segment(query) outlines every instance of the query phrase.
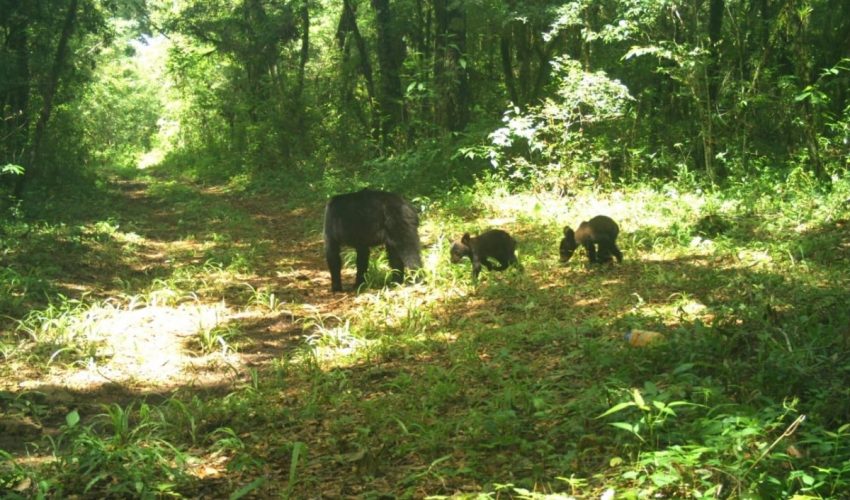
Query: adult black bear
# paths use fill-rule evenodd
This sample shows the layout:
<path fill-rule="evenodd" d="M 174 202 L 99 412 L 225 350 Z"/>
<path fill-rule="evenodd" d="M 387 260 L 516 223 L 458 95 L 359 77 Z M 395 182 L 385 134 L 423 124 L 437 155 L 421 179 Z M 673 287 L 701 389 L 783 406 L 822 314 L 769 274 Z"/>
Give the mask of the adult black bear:
<path fill-rule="evenodd" d="M 360 191 L 334 196 L 328 202 L 325 210 L 324 229 L 325 252 L 332 283 L 332 291 L 342 291 L 341 276 L 342 261 L 340 257 L 341 246 L 352 246 L 357 252 L 356 264 L 357 270 L 354 288 L 357 289 L 365 280 L 365 274 L 368 267 L 370 246 L 385 245 L 390 265 L 393 270 L 393 281 L 402 282 L 405 267 L 414 270 L 421 267 L 420 244 L 418 233 L 419 218 L 416 209 L 407 201 L 398 194 L 376 190 L 364 189 Z"/>
<path fill-rule="evenodd" d="M 616 239 L 619 233 L 619 227 L 610 217 L 599 215 L 581 223 L 577 230 L 573 231 L 569 226 L 564 228 L 564 236 L 560 244 L 560 257 L 562 262 L 568 262 L 580 244 L 585 247 L 590 263 L 606 263 L 612 261 L 612 254 L 618 262 L 622 262 L 622 254 L 616 244 Z M 598 252 L 596 246 L 598 244 Z"/>
<path fill-rule="evenodd" d="M 451 263 L 459 263 L 464 256 L 469 257 L 473 265 L 473 281 L 477 281 L 482 265 L 489 270 L 503 270 L 512 264 L 517 265 L 518 261 L 515 254 L 516 242 L 507 232 L 497 229 L 493 229 L 484 232 L 475 237 L 471 237 L 469 233 L 464 234 L 461 239 L 454 242 L 451 248 Z M 487 259 L 492 258 L 499 262 L 500 266 L 498 268 Z"/>

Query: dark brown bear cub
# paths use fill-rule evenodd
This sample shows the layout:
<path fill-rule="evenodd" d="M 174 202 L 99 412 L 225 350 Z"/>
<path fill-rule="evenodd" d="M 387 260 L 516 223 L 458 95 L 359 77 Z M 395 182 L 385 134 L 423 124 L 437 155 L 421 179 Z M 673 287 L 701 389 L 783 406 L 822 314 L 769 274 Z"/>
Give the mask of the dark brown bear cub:
<path fill-rule="evenodd" d="M 475 237 L 471 237 L 469 233 L 465 233 L 460 240 L 455 241 L 451 248 L 451 263 L 458 263 L 465 256 L 471 259 L 473 265 L 472 280 L 477 281 L 482 265 L 489 270 L 504 270 L 510 265 L 517 265 L 518 261 L 515 254 L 516 242 L 507 232 L 497 229 L 493 229 L 484 232 Z M 499 262 L 499 267 L 489 261 L 490 257 Z"/>
<path fill-rule="evenodd" d="M 619 226 L 610 218 L 603 215 L 592 217 L 589 221 L 583 221 L 575 232 L 568 226 L 564 228 L 564 237 L 560 244 L 560 257 L 562 262 L 568 262 L 579 245 L 584 246 L 590 263 L 606 263 L 612 261 L 612 256 L 616 257 L 618 262 L 622 262 L 622 254 L 616 243 L 616 239 L 619 233 Z"/>

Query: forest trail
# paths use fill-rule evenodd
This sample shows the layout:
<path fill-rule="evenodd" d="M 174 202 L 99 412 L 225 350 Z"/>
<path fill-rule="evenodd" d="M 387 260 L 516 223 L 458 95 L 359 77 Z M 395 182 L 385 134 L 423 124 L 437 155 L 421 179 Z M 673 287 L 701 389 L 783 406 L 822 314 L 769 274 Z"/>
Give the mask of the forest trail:
<path fill-rule="evenodd" d="M 186 475 L 178 490 L 186 496 L 220 498 L 242 490 L 265 499 L 289 490 L 297 498 L 423 498 L 429 495 L 500 494 L 502 483 L 550 494 L 569 487 L 578 498 L 598 498 L 613 488 L 637 496 L 652 479 L 626 479 L 641 463 L 611 464 L 649 441 L 637 432 L 650 411 L 681 407 L 670 442 L 694 435 L 704 444 L 726 439 L 714 433 L 745 414 L 751 423 L 735 431 L 753 436 L 745 447 L 756 450 L 787 426 L 784 402 L 791 384 L 829 421 L 843 427 L 847 408 L 820 394 L 846 390 L 840 358 L 846 349 L 847 258 L 846 207 L 840 197 L 828 220 L 813 220 L 804 235 L 787 238 L 800 223 L 777 210 L 735 218 L 746 223 L 710 242 L 689 225 L 701 220 L 678 198 L 642 191 L 602 201 L 612 205 L 603 211 L 597 194 L 573 201 L 569 214 L 605 212 L 621 223 L 624 263 L 589 267 L 583 254 L 563 266 L 556 254 L 560 224 L 552 224 L 565 200 L 514 194 L 475 214 L 431 211 L 422 226 L 424 284 L 377 288 L 384 262 L 368 278 L 377 287 L 364 293 L 332 294 L 322 251 L 322 201 L 303 202 L 241 191 L 230 185 L 207 187 L 146 170 L 133 179 L 110 179 L 95 198 L 60 205 L 62 212 L 33 227 L 15 253 L 21 275 L 37 267 L 51 303 L 30 292 L 23 303 L 37 318 L 22 315 L 0 382 L 0 446 L 21 466 L 94 464 L 109 471 L 100 488 L 136 482 L 135 470 L 111 458 L 128 451 L 150 454 L 146 478 L 170 485 L 176 463 Z M 524 270 L 485 274 L 480 284 L 471 286 L 468 266 L 447 266 L 449 236 L 471 228 L 471 222 L 506 227 L 521 243 Z M 659 331 L 666 340 L 651 348 L 632 348 L 622 337 L 629 327 Z M 762 390 L 777 402 L 766 410 L 736 402 Z M 703 480 L 704 488 L 729 487 L 724 473 Z M 730 461 L 743 485 L 752 464 Z M 731 437 L 716 453 L 718 458 L 741 442 Z M 350 288 L 355 271 L 346 264 L 343 283 Z M 701 455 L 674 465 L 690 471 Z M 566 476 L 582 480 L 575 489 L 560 482 Z M 789 345 L 804 353 L 791 366 Z M 79 415 L 80 426 L 66 425 L 68 415 Z M 813 375 L 825 382 L 807 393 Z M 677 497 L 679 489 L 652 490 Z M 787 453 L 774 461 L 784 467 Z"/>
<path fill-rule="evenodd" d="M 321 234 L 321 205 L 289 208 L 272 196 L 225 193 L 221 188 L 201 187 L 141 176 L 131 180 L 113 179 L 109 186 L 108 218 L 117 229 L 112 236 L 114 245 L 85 252 L 54 253 L 62 268 L 71 269 L 61 285 L 71 299 L 96 303 L 86 312 L 83 327 L 93 344 L 91 355 L 85 363 L 52 362 L 38 368 L 21 361 L 12 378 L 2 383 L 13 392 L 41 392 L 51 415 L 39 424 L 19 422 L 18 435 L 26 438 L 0 441 L 0 446 L 10 451 L 43 433 L 54 434 L 70 409 L 89 408 L 88 414 L 101 413 L 103 404 L 127 404 L 138 399 L 161 400 L 178 391 L 225 393 L 250 381 L 252 369 L 261 370 L 304 344 L 307 329 L 317 321 L 331 323 L 355 302 L 352 293 L 332 294 L 323 254 Z M 351 270 L 343 276 L 350 283 Z"/>

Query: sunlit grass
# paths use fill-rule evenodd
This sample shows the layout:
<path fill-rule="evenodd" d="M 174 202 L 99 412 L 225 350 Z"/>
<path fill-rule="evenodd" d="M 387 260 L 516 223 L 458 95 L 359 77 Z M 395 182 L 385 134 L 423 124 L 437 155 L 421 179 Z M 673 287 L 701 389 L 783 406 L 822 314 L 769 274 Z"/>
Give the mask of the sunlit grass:
<path fill-rule="evenodd" d="M 416 497 L 469 491 L 530 497 L 558 490 L 577 497 L 622 496 L 693 496 L 695 491 L 739 495 L 752 491 L 798 491 L 812 478 L 819 494 L 842 485 L 842 422 L 847 407 L 833 396 L 847 396 L 842 365 L 847 346 L 837 332 L 846 327 L 847 237 L 840 224 L 849 217 L 840 197 L 809 194 L 817 200 L 807 208 L 786 209 L 792 201 L 737 198 L 718 192 L 641 187 L 612 192 L 586 192 L 567 198 L 548 193 L 511 193 L 482 184 L 449 200 L 427 204 L 422 218 L 423 268 L 411 283 L 392 285 L 384 252 L 374 251 L 366 286 L 357 293 L 331 294 L 321 255 L 320 214 L 307 221 L 299 214 L 297 234 L 306 240 L 277 242 L 255 225 L 253 238 L 235 238 L 227 225 L 205 231 L 192 219 L 184 219 L 185 230 L 167 242 L 111 219 L 79 231 L 81 246 L 100 245 L 134 267 L 143 263 L 134 252 L 141 249 L 169 264 L 147 277 L 118 280 L 113 298 L 64 298 L 35 308 L 16 335 L 24 342 L 0 342 L 6 361 L 39 365 L 65 388 L 106 381 L 149 387 L 175 387 L 227 379 L 227 396 L 212 398 L 181 391 L 153 410 L 130 406 L 110 407 L 106 414 L 149 422 L 155 432 L 141 440 L 123 433 L 153 478 L 167 469 L 143 452 L 165 442 L 208 463 L 191 460 L 180 466 L 198 479 L 212 477 L 265 494 L 275 488 L 291 488 L 294 496 L 321 491 L 341 494 L 352 483 Z M 470 262 L 450 265 L 448 247 L 463 231 L 478 232 L 489 227 L 504 228 L 517 238 L 523 269 L 482 273 L 478 284 L 472 284 Z M 601 213 L 619 222 L 623 264 L 588 266 L 582 250 L 565 266 L 556 257 L 562 228 Z M 37 277 L 8 272 L 9 307 L 28 303 Z M 630 327 L 661 331 L 666 342 L 647 348 L 631 348 L 622 338 Z M 95 445 L 89 459 L 102 465 L 97 438 L 111 443 L 104 425 L 68 437 Z M 807 421 L 775 448 L 764 452 L 801 413 Z M 158 195 L 192 201 L 192 191 L 168 185 Z M 259 350 L 273 344 L 269 355 L 246 364 L 248 350 Z M 346 284 L 353 278 L 353 252 L 345 254 Z M 291 468 L 268 474 L 270 464 L 285 464 Z M 792 457 L 785 443 L 806 450 Z"/>
<path fill-rule="evenodd" d="M 455 406 L 458 393 L 472 407 L 486 400 L 495 401 L 489 414 L 469 413 L 464 417 L 443 416 L 445 420 L 473 427 L 480 417 L 481 431 L 463 445 L 467 465 L 475 462 L 477 447 L 515 446 L 525 442 L 520 436 L 521 408 L 556 415 L 566 409 L 601 414 L 607 407 L 590 392 L 567 406 L 558 405 L 564 389 L 535 384 L 510 368 L 504 375 L 510 383 L 470 385 L 467 376 L 482 377 L 482 361 L 506 368 L 540 365 L 542 377 L 618 372 L 602 378 L 605 385 L 628 391 L 621 378 L 639 375 L 681 389 L 676 379 L 655 375 L 640 352 L 627 349 L 621 335 L 628 327 L 661 329 L 674 346 L 707 346 L 720 340 L 710 328 L 715 322 L 735 326 L 770 328 L 771 314 L 789 314 L 787 303 L 800 300 L 791 284 L 774 290 L 769 275 L 789 273 L 792 281 L 803 286 L 814 286 L 808 274 L 795 278 L 793 272 L 802 263 L 779 248 L 789 226 L 781 220 L 761 228 L 762 236 L 732 233 L 702 234 L 701 219 L 708 214 L 721 214 L 731 220 L 752 216 L 746 203 L 723 199 L 719 194 L 659 192 L 645 189 L 604 195 L 590 192 L 574 200 L 566 210 L 562 198 L 541 194 L 512 195 L 498 192 L 482 196 L 480 213 L 473 224 L 439 211 L 425 222 L 423 232 L 431 245 L 424 254 L 427 281 L 417 286 L 371 290 L 357 297 L 357 314 L 337 323 L 345 336 L 376 336 L 382 340 L 378 351 L 360 346 L 360 352 L 370 360 L 414 359 L 443 365 L 442 380 L 431 380 L 427 370 L 414 368 L 419 385 L 397 379 L 392 384 L 407 391 L 410 402 L 426 398 L 428 407 Z M 453 234 L 487 227 L 500 227 L 518 235 L 527 257 L 524 273 L 488 273 L 477 288 L 470 285 L 467 266 L 448 266 L 446 251 Z M 621 225 L 621 244 L 627 261 L 621 266 L 588 269 L 580 258 L 564 267 L 553 262 L 561 225 L 577 223 L 600 212 L 614 217 Z M 654 453 L 655 462 L 641 462 L 643 455 L 631 455 L 645 467 L 632 474 L 627 466 L 601 483 L 576 476 L 570 481 L 572 494 L 619 490 L 608 485 L 619 484 L 632 494 L 678 491 L 666 486 L 694 480 L 689 475 L 671 474 L 700 456 L 672 451 Z M 642 389 L 659 413 L 647 413 L 634 429 L 645 440 L 643 425 L 649 425 L 648 440 L 661 447 L 657 435 L 667 435 L 672 407 L 706 401 L 705 397 L 688 399 L 650 383 Z M 422 452 L 429 447 L 416 418 L 407 414 L 401 407 L 384 406 L 405 434 L 412 434 Z M 698 391 L 718 396 L 711 384 L 687 376 L 694 364 L 675 359 L 671 368 Z M 565 366 L 550 357 L 552 345 L 577 348 L 576 366 Z M 619 439 L 609 434 L 587 449 L 599 453 L 616 449 Z M 715 425 L 714 417 L 676 410 L 677 418 Z M 723 492 L 723 476 L 707 475 L 701 480 L 715 493 Z M 772 424 L 754 421 L 741 427 L 759 436 L 771 431 L 757 427 Z M 656 362 L 661 351 L 670 356 L 680 347 L 666 347 L 656 353 L 647 351 Z M 772 219 L 772 207 L 765 207 L 760 220 Z M 612 466 L 628 463 L 611 454 Z M 793 341 L 774 336 L 777 347 Z M 444 480 L 451 466 L 434 473 Z M 433 439 L 453 441 L 448 433 Z M 747 309 L 730 310 L 732 304 L 740 304 Z M 806 230 L 798 226 L 794 232 L 800 236 Z M 346 359 L 358 351 L 344 350 Z M 520 460 L 509 468 L 522 468 Z M 541 350 L 527 351 L 530 344 Z M 574 381 L 584 387 L 589 381 Z"/>
<path fill-rule="evenodd" d="M 195 301 L 183 301 L 178 304 L 162 299 L 161 289 L 145 297 L 133 297 L 123 304 L 113 300 L 88 304 L 68 299 L 42 310 L 33 311 L 20 321 L 16 329 L 18 335 L 24 337 L 6 356 L 10 363 L 26 362 L 32 366 L 43 365 L 46 369 L 52 365 L 62 364 L 49 369 L 51 384 L 73 388 L 84 388 L 99 384 L 129 381 L 148 384 L 174 383 L 184 376 L 190 361 L 189 356 L 196 344 L 200 353 L 205 354 L 221 349 L 225 354 L 233 349 L 232 344 L 239 332 L 227 325 L 231 312 L 222 304 L 205 304 Z"/>

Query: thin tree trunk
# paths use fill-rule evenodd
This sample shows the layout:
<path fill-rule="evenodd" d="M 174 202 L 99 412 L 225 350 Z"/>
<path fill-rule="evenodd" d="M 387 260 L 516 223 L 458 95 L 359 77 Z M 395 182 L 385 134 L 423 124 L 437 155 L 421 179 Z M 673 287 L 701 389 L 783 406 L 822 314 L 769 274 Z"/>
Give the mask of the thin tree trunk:
<path fill-rule="evenodd" d="M 310 40 L 309 39 L 310 26 L 309 7 L 309 0 L 302 0 L 300 12 L 302 30 L 300 54 L 299 65 L 298 80 L 296 92 L 296 98 L 300 101 L 303 91 L 305 79 L 305 70 L 309 55 Z"/>
<path fill-rule="evenodd" d="M 471 95 L 467 72 L 462 61 L 464 56 L 466 40 L 466 22 L 463 1 L 435 0 L 434 5 L 436 26 L 435 76 L 438 92 L 442 91 L 443 99 L 438 105 L 438 120 L 447 130 L 460 131 L 468 124 Z"/>
<path fill-rule="evenodd" d="M 28 131 L 30 123 L 29 101 L 30 91 L 29 86 L 30 80 L 28 38 L 28 18 L 21 13 L 15 13 L 6 40 L 6 45 L 12 54 L 14 79 L 11 83 L 1 103 L 3 111 L 7 111 L 6 115 L 1 117 L 2 129 L 0 140 L 6 142 L 5 156 L 2 162 L 17 164 L 21 163 L 26 149 Z"/>
<path fill-rule="evenodd" d="M 721 77 L 720 72 L 720 53 L 719 46 L 721 39 L 723 18 L 725 7 L 725 0 L 711 0 L 709 6 L 708 32 L 709 42 L 709 62 L 706 70 L 707 100 L 705 104 L 706 111 L 706 125 L 704 129 L 706 162 L 706 166 L 709 171 L 709 176 L 713 182 L 716 177 L 725 178 L 725 173 L 722 169 L 722 164 L 715 165 L 713 161 L 714 152 L 713 147 L 715 139 L 713 135 L 713 121 L 718 100 Z"/>
<path fill-rule="evenodd" d="M 709 10 L 708 30 L 709 44 L 709 56 L 710 58 L 708 70 L 708 95 L 711 103 L 715 103 L 717 99 L 720 80 L 719 69 L 720 65 L 719 59 L 720 55 L 719 50 L 719 45 L 721 38 L 723 16 L 725 7 L 725 0 L 711 0 Z"/>
<path fill-rule="evenodd" d="M 514 21 L 514 38 L 517 55 L 516 59 L 519 65 L 518 72 L 518 77 L 520 90 L 524 104 L 529 104 L 532 100 L 532 75 L 531 64 L 532 60 L 531 39 L 534 36 L 530 29 L 528 20 Z"/>
<path fill-rule="evenodd" d="M 339 25 L 337 36 L 340 45 L 344 48 L 343 55 L 346 59 L 350 54 L 347 45 L 344 41 L 349 32 L 353 38 L 359 54 L 359 63 L 358 67 L 364 79 L 368 97 L 368 107 L 372 116 L 368 125 L 375 140 L 379 140 L 378 132 L 377 115 L 375 108 L 376 100 L 373 73 L 365 41 L 361 35 L 356 20 L 356 14 L 350 0 L 343 0 L 343 11 Z M 352 97 L 346 93 L 346 97 Z"/>
<path fill-rule="evenodd" d="M 401 85 L 400 72 L 404 57 L 404 45 L 394 26 L 388 0 L 372 0 L 371 4 L 376 14 L 377 48 L 377 56 L 380 68 L 380 91 L 378 95 L 379 103 L 379 119 L 382 141 L 385 147 L 390 144 L 392 135 L 396 128 L 403 122 L 403 95 Z"/>
<path fill-rule="evenodd" d="M 60 82 L 60 77 L 68 56 L 68 46 L 75 27 L 78 5 L 78 0 L 70 0 L 65 16 L 53 63 L 43 95 L 43 104 L 35 129 L 29 152 L 29 166 L 16 187 L 15 194 L 18 199 L 22 196 L 29 181 L 35 176 L 41 173 L 41 166 L 42 146 L 52 112 L 54 98 Z"/>
<path fill-rule="evenodd" d="M 522 108 L 524 103 L 520 102 L 515 80 L 512 57 L 512 36 L 511 23 L 506 23 L 502 31 L 500 39 L 500 50 L 503 74 L 506 88 L 510 99 L 513 104 Z"/>

